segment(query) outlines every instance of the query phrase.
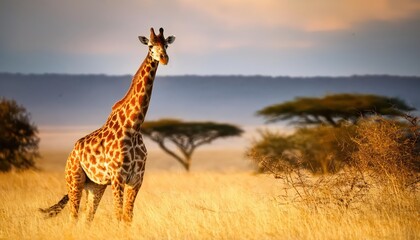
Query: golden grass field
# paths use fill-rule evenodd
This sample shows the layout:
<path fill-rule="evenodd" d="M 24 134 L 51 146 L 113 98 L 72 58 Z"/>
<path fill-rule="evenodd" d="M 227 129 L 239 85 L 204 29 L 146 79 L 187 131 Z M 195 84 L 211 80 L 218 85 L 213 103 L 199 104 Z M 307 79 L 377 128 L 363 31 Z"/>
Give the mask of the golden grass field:
<path fill-rule="evenodd" d="M 359 208 L 342 211 L 335 207 L 314 209 L 298 203 L 281 204 L 278 197 L 282 192 L 281 182 L 268 175 L 255 175 L 250 170 L 223 172 L 199 170 L 188 173 L 181 171 L 173 171 L 153 169 L 146 172 L 145 179 L 135 205 L 135 215 L 131 226 L 117 223 L 114 219 L 110 187 L 106 191 L 91 226 L 87 226 L 83 220 L 83 204 L 81 217 L 77 223 L 70 221 L 68 206 L 56 218 L 46 219 L 37 211 L 41 207 L 47 207 L 57 202 L 66 193 L 63 169 L 54 169 L 50 165 L 50 170 L 0 174 L 0 239 L 420 239 L 420 210 L 419 197 L 393 196 L 384 196 L 374 193 L 365 204 Z"/>

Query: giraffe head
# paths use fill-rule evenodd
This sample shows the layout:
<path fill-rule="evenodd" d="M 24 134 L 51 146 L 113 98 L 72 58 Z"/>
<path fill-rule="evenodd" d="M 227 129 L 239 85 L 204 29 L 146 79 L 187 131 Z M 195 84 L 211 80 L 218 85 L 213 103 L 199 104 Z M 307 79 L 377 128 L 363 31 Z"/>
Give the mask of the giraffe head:
<path fill-rule="evenodd" d="M 172 44 L 175 40 L 175 36 L 170 36 L 165 39 L 163 33 L 163 28 L 159 28 L 159 33 L 160 34 L 156 35 L 153 28 L 151 28 L 150 39 L 147 38 L 143 36 L 139 36 L 139 38 L 140 42 L 144 44 L 149 46 L 149 53 L 152 58 L 157 61 L 165 65 L 168 63 L 169 59 L 168 54 L 167 56 L 166 50 L 169 44 Z"/>

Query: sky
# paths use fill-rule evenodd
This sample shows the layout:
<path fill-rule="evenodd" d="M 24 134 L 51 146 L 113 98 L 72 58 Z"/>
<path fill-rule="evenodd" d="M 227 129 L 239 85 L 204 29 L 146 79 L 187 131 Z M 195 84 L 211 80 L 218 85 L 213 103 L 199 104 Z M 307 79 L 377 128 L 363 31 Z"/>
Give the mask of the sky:
<path fill-rule="evenodd" d="M 158 75 L 183 75 L 187 74 L 208 75 L 328 76 L 344 76 L 356 74 L 382 74 L 420 76 L 420 0 L 320 0 L 316 1 L 302 0 L 145 0 L 0 0 L 0 72 L 90 74 L 107 74 L 111 75 L 134 74 L 147 52 L 147 48 L 138 41 L 138 35 L 150 36 L 149 29 L 163 27 L 166 35 L 176 35 L 176 41 L 168 49 L 170 60 L 167 66 L 161 66 Z"/>

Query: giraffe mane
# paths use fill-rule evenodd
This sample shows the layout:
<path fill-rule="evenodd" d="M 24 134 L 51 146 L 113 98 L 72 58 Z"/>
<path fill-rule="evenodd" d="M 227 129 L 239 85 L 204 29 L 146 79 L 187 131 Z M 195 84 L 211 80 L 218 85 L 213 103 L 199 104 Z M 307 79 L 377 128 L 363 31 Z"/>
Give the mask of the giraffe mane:
<path fill-rule="evenodd" d="M 130 87 L 123 98 L 121 99 L 113 105 L 112 110 L 115 110 L 119 108 L 131 95 L 130 93 L 132 92 L 132 88 L 134 88 L 135 84 L 135 79 L 137 79 L 133 77 L 133 79 Z"/>

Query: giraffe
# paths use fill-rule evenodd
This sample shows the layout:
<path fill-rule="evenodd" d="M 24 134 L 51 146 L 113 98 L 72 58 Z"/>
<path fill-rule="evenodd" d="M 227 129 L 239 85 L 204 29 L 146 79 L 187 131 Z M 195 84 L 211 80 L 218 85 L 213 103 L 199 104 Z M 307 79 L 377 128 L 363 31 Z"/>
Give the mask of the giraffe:
<path fill-rule="evenodd" d="M 77 219 L 83 188 L 87 194 L 87 221 L 92 222 L 99 203 L 107 186 L 111 185 L 113 197 L 114 212 L 118 221 L 132 222 L 134 203 L 142 183 L 145 170 L 147 151 L 140 132 L 141 125 L 144 121 L 150 100 L 155 76 L 159 63 L 166 65 L 169 60 L 166 50 L 169 44 L 174 43 L 175 37 L 171 36 L 164 38 L 163 28 L 158 29 L 160 34 L 156 35 L 153 28 L 150 28 L 150 40 L 143 36 L 139 36 L 140 42 L 148 46 L 149 50 L 145 59 L 134 76 L 130 87 L 125 96 L 119 101 L 115 103 L 105 124 L 100 128 L 77 141 L 67 160 L 65 170 L 65 177 L 68 193 L 56 204 L 49 208 L 39 209 L 49 217 L 56 216 L 65 206 L 70 201 L 70 212 L 73 219 Z"/>

